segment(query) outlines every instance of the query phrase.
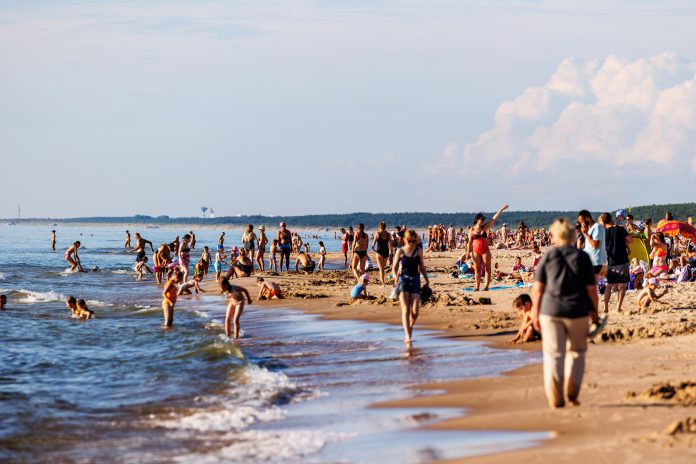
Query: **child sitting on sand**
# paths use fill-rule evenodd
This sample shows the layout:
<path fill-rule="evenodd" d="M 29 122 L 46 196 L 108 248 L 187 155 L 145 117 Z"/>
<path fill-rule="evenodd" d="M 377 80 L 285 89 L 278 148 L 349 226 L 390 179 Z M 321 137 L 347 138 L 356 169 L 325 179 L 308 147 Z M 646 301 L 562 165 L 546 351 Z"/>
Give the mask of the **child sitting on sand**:
<path fill-rule="evenodd" d="M 364 299 L 368 299 L 369 295 L 367 289 L 367 287 L 370 281 L 370 278 L 368 274 L 363 274 L 360 278 L 360 283 L 356 284 L 353 288 L 351 292 L 351 300 Z"/>
<path fill-rule="evenodd" d="M 531 314 L 532 301 L 529 294 L 524 293 L 518 296 L 513 302 L 513 306 L 516 310 L 521 320 L 521 325 L 515 337 L 507 342 L 510 344 L 525 343 L 542 339 L 541 338 L 541 334 L 534 328 L 532 321 Z"/>
<path fill-rule="evenodd" d="M 630 279 L 629 285 L 629 289 L 637 289 L 639 290 L 643 288 L 644 271 L 636 257 L 631 260 L 629 271 Z"/>
<path fill-rule="evenodd" d="M 146 264 L 148 260 L 147 256 L 144 256 L 135 266 L 135 270 L 137 277 L 138 281 L 142 280 L 143 274 L 146 272 L 150 274 L 152 274 L 152 270 Z"/>
<path fill-rule="evenodd" d="M 668 290 L 666 289 L 659 296 L 656 292 L 657 287 L 659 287 L 659 282 L 657 278 L 653 277 L 648 279 L 648 283 L 638 296 L 637 303 L 639 309 L 643 310 L 648 307 L 650 303 L 655 302 L 662 304 L 666 304 L 663 302 L 657 300 L 666 294 Z"/>
<path fill-rule="evenodd" d="M 516 257 L 512 268 L 512 272 L 515 273 L 520 273 L 525 271 L 525 267 L 522 263 L 521 257 L 517 256 L 519 257 Z"/>
<path fill-rule="evenodd" d="M 319 252 L 318 250 L 319 257 L 319 261 L 318 268 L 320 271 L 324 270 L 324 266 L 326 258 L 326 250 L 323 241 L 319 241 L 318 243 L 319 247 Z"/>
<path fill-rule="evenodd" d="M 256 282 L 257 286 L 260 288 L 259 293 L 258 300 L 275 299 L 280 299 L 284 298 L 281 289 L 279 285 L 273 282 L 269 282 L 265 281 L 263 277 L 257 277 Z"/>
<path fill-rule="evenodd" d="M 84 319 L 90 319 L 90 318 L 94 319 L 94 311 L 93 311 L 87 307 L 87 302 L 81 298 L 77 302 L 77 311 L 72 313 L 74 317 L 78 317 Z"/>
<path fill-rule="evenodd" d="M 5 310 L 6 308 L 7 299 L 6 295 L 2 294 L 1 296 L 0 294 L 0 311 Z"/>
<path fill-rule="evenodd" d="M 205 292 L 199 285 L 200 279 L 201 281 L 202 275 L 197 274 L 192 279 L 185 282 L 179 285 L 179 289 L 178 290 L 177 295 L 184 295 L 184 294 L 188 295 L 192 294 L 191 288 L 192 290 L 193 288 L 196 294 L 200 292 Z"/>

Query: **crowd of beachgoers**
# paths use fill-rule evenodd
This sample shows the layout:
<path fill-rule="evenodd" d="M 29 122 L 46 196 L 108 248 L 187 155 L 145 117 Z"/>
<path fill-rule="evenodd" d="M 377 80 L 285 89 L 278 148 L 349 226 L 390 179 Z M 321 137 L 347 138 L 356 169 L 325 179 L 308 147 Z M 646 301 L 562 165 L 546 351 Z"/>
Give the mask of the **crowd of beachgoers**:
<path fill-rule="evenodd" d="M 520 320 L 520 327 L 511 343 L 523 343 L 541 339 L 543 344 L 545 383 L 548 400 L 552 407 L 578 403 L 587 343 L 605 328 L 611 297 L 616 294 L 616 309 L 620 312 L 627 290 L 638 290 L 637 304 L 640 308 L 659 304 L 668 290 L 665 283 L 694 281 L 696 262 L 695 230 L 690 221 L 678 221 L 669 213 L 654 226 L 650 218 L 639 222 L 621 209 L 614 214 L 604 213 L 595 219 L 587 210 L 579 211 L 576 222 L 561 217 L 548 228 L 529 228 L 522 222 L 512 228 L 506 223 L 493 228 L 508 206 L 504 205 L 490 218 L 478 213 L 473 224 L 465 227 L 434 225 L 421 232 L 396 225 L 390 232 L 382 221 L 371 235 L 367 233 L 363 224 L 342 228 L 333 234 L 340 241 L 342 265 L 354 281 L 350 294 L 351 301 L 375 299 L 369 290 L 373 273 L 381 288 L 391 288 L 390 298 L 400 304 L 406 346 L 412 345 L 413 329 L 422 304 L 434 297 L 425 258 L 431 254 L 447 252 L 452 256 L 451 276 L 473 282 L 472 292 L 486 292 L 500 288 L 530 288 L 531 294 L 521 293 L 512 301 Z M 259 300 L 284 298 L 288 289 L 268 277 L 288 273 L 319 275 L 326 271 L 327 251 L 319 236 L 291 232 L 282 221 L 276 233 L 269 238 L 265 226 L 248 225 L 238 245 L 228 243 L 224 232 L 220 233 L 217 244 L 198 247 L 195 233 L 191 231 L 157 247 L 139 233 L 125 232 L 123 248 L 135 254 L 134 273 L 138 282 L 152 274 L 157 285 L 162 285 L 162 305 L 165 328 L 172 325 L 178 296 L 207 291 L 201 285 L 204 280 L 215 283 L 228 302 L 225 323 L 225 334 L 236 339 L 240 337 L 240 321 L 245 305 L 253 302 L 245 285 L 235 285 L 232 281 L 254 276 Z M 510 269 L 502 269 L 492 261 L 492 250 L 531 250 L 533 260 L 525 265 L 518 256 Z M 83 298 L 68 296 L 65 302 L 73 317 L 87 319 L 96 317 Z M 85 272 L 79 256 L 80 242 L 76 240 L 63 254 L 72 272 Z M 56 250 L 56 230 L 51 235 L 50 249 Z M 192 255 L 200 249 L 200 255 L 192 266 Z M 0 299 L 2 310 L 8 303 L 4 295 Z M 503 281 L 514 285 L 490 287 Z"/>

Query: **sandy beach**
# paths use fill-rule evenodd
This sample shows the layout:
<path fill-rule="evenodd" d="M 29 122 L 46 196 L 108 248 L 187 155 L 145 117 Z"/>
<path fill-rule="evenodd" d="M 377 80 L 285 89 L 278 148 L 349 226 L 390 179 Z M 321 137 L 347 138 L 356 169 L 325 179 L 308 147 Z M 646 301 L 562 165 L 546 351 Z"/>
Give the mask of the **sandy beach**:
<path fill-rule="evenodd" d="M 419 387 L 438 390 L 437 394 L 374 405 L 378 407 L 426 406 L 463 408 L 467 414 L 430 426 L 443 429 L 534 431 L 549 432 L 552 438 L 532 448 L 449 462 L 545 462 L 580 463 L 591 459 L 597 462 L 693 462 L 696 457 L 696 301 L 696 283 L 673 284 L 664 300 L 666 304 L 639 311 L 636 305 L 637 292 L 628 292 L 621 314 L 615 311 L 615 296 L 610 304 L 609 323 L 603 333 L 590 345 L 579 407 L 553 411 L 548 408 L 543 392 L 541 364 L 529 366 L 499 377 L 457 381 Z M 472 293 L 463 292 L 466 282 L 450 276 L 459 253 L 426 253 L 426 262 L 435 296 L 423 308 L 414 333 L 414 346 L 418 344 L 418 329 L 436 329 L 452 339 L 480 340 L 502 349 L 541 350 L 541 342 L 513 345 L 505 344 L 516 332 L 518 319 L 510 304 L 515 297 L 530 288 L 518 288 Z M 265 306 L 290 307 L 332 319 L 352 319 L 400 324 L 399 304 L 388 299 L 391 286 L 380 287 L 376 270 L 371 272 L 372 282 L 368 291 L 377 298 L 351 302 L 348 296 L 355 280 L 349 271 L 327 271 L 310 275 L 257 272 L 254 277 L 234 279 L 235 284 L 245 286 L 256 297 L 255 276 L 263 276 L 282 285 L 286 299 L 254 303 Z M 518 255 L 526 264 L 533 259 L 529 250 L 493 250 L 493 257 L 502 270 L 509 270 Z M 342 263 L 342 256 L 331 252 L 326 260 L 331 263 Z M 215 292 L 215 283 L 207 280 L 204 287 Z"/>

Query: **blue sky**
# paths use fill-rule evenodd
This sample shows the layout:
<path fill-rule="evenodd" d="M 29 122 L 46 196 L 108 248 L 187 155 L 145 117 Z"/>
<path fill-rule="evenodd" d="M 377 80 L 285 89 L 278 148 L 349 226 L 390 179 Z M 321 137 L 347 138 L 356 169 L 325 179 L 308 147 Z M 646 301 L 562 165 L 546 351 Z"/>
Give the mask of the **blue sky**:
<path fill-rule="evenodd" d="M 0 150 L 3 168 L 0 217 L 13 217 L 20 202 L 27 217 L 149 214 L 196 215 L 201 205 L 213 206 L 217 214 L 293 214 L 362 211 L 489 211 L 506 202 L 514 209 L 608 209 L 624 205 L 693 200 L 690 185 L 695 174 L 696 116 L 693 111 L 696 35 L 692 32 L 696 11 L 690 2 L 520 2 L 516 1 L 428 2 L 243 2 L 179 0 L 166 2 L 0 1 Z"/>

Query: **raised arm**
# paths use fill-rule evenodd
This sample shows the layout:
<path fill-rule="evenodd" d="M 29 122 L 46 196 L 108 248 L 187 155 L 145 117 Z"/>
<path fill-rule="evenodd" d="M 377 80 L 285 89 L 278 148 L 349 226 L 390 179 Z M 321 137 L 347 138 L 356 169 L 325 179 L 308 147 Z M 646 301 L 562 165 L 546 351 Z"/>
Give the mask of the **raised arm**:
<path fill-rule="evenodd" d="M 506 204 L 505 204 L 495 213 L 491 220 L 484 224 L 483 229 L 487 230 L 495 223 L 502 213 L 504 211 L 510 206 Z"/>

